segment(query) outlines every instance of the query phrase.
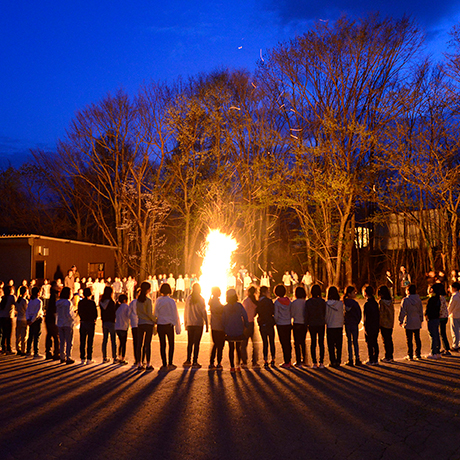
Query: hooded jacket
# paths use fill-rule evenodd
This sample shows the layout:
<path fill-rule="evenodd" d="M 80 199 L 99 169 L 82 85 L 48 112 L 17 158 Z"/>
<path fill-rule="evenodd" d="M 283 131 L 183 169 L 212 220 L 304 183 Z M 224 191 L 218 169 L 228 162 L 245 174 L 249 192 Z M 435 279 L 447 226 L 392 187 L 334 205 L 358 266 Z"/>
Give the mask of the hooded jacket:
<path fill-rule="evenodd" d="M 390 329 L 394 328 L 394 305 L 392 300 L 382 299 L 379 300 L 380 322 L 381 327 Z"/>
<path fill-rule="evenodd" d="M 222 321 L 224 329 L 226 335 L 230 337 L 238 337 L 243 335 L 245 326 L 247 328 L 249 324 L 246 311 L 241 303 L 237 302 L 232 304 L 225 304 L 222 316 Z"/>
<path fill-rule="evenodd" d="M 169 324 L 175 327 L 176 334 L 180 334 L 181 330 L 181 326 L 180 319 L 176 303 L 172 298 L 167 295 L 162 295 L 156 299 L 154 310 L 154 316 L 156 317 L 158 325 L 167 325 Z"/>
<path fill-rule="evenodd" d="M 255 303 L 250 297 L 246 297 L 243 301 L 242 303 L 247 313 L 249 322 L 254 322 L 255 317 L 257 308 L 257 300 Z"/>
<path fill-rule="evenodd" d="M 342 328 L 344 323 L 344 306 L 342 301 L 338 300 L 326 300 L 326 323 L 328 328 Z"/>
<path fill-rule="evenodd" d="M 147 296 L 146 299 L 142 302 L 137 299 L 136 304 L 136 310 L 138 321 L 138 325 L 144 324 L 153 325 L 157 322 L 153 312 L 153 305 L 151 299 Z"/>
<path fill-rule="evenodd" d="M 291 309 L 290 307 L 291 303 L 289 298 L 285 297 L 280 297 L 275 300 L 274 305 L 274 317 L 276 325 L 291 325 Z"/>
<path fill-rule="evenodd" d="M 75 320 L 75 312 L 71 303 L 69 299 L 59 299 L 56 303 L 56 325 L 59 327 L 73 327 Z"/>
<path fill-rule="evenodd" d="M 302 298 L 301 298 L 294 300 L 291 304 L 291 314 L 293 321 L 294 324 L 304 324 L 305 322 L 305 306 L 306 300 Z"/>
<path fill-rule="evenodd" d="M 130 321 L 130 307 L 125 303 L 121 303 L 116 310 L 115 314 L 116 314 L 115 330 L 120 330 L 127 331 L 129 327 Z"/>
<path fill-rule="evenodd" d="M 202 327 L 204 323 L 208 329 L 208 318 L 204 299 L 200 295 L 197 302 L 193 301 L 192 295 L 189 295 L 185 301 L 184 316 L 184 323 L 185 327 L 192 326 L 198 326 Z"/>
<path fill-rule="evenodd" d="M 211 329 L 214 330 L 223 331 L 224 329 L 223 325 L 222 318 L 224 307 L 218 297 L 212 297 L 209 301 L 210 313 L 211 317 L 210 319 Z"/>
<path fill-rule="evenodd" d="M 103 323 L 105 322 L 116 323 L 115 302 L 111 299 L 105 299 L 101 301 L 100 301 L 99 305 L 101 310 L 101 318 Z"/>
<path fill-rule="evenodd" d="M 423 309 L 421 300 L 418 294 L 411 294 L 403 299 L 401 303 L 401 308 L 399 316 L 399 323 L 407 329 L 412 330 L 420 329 L 423 321 Z"/>

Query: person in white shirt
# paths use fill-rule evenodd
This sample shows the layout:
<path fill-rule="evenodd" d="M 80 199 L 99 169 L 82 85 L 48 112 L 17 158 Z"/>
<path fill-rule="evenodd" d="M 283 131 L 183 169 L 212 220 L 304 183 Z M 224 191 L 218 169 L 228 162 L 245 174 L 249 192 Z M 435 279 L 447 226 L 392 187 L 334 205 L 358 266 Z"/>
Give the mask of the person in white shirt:
<path fill-rule="evenodd" d="M 270 288 L 270 280 L 268 276 L 267 272 L 263 272 L 263 275 L 261 276 L 260 283 L 260 287 L 265 286 L 269 288 Z"/>
<path fill-rule="evenodd" d="M 86 281 L 85 287 L 90 288 L 93 295 L 94 295 L 94 291 L 93 287 L 94 283 L 91 277 L 88 277 Z"/>
<path fill-rule="evenodd" d="M 230 273 L 227 278 L 227 290 L 230 289 L 235 289 L 236 287 L 236 276 L 231 273 Z"/>
<path fill-rule="evenodd" d="M 191 281 L 188 275 L 189 274 L 185 274 L 184 279 L 184 283 L 185 287 L 184 296 L 186 298 L 190 295 L 191 287 Z"/>
<path fill-rule="evenodd" d="M 119 300 L 119 297 L 122 293 L 122 283 L 119 277 L 115 277 L 114 281 L 112 285 L 115 302 Z"/>
<path fill-rule="evenodd" d="M 291 270 L 291 274 L 290 272 L 291 278 L 292 292 L 294 293 L 297 286 L 298 286 L 299 282 L 299 278 L 297 273 L 293 270 Z"/>
<path fill-rule="evenodd" d="M 172 293 L 173 295 L 176 289 L 176 281 L 172 273 L 170 273 L 169 276 L 166 281 L 170 286 Z"/>
<path fill-rule="evenodd" d="M 151 283 L 152 287 L 152 299 L 156 299 L 158 295 L 159 287 L 158 281 L 156 275 L 153 275 Z"/>
<path fill-rule="evenodd" d="M 176 292 L 177 296 L 176 297 L 178 301 L 182 302 L 184 298 L 185 285 L 184 280 L 182 277 L 182 275 L 179 275 L 178 279 L 176 281 Z"/>
<path fill-rule="evenodd" d="M 251 285 L 252 283 L 252 278 L 249 273 L 246 273 L 243 282 L 244 280 L 244 290 L 247 291 Z"/>
<path fill-rule="evenodd" d="M 74 294 L 78 294 L 81 287 L 80 278 L 76 277 L 74 283 L 74 288 L 73 292 Z"/>
<path fill-rule="evenodd" d="M 116 315 L 115 330 L 119 340 L 118 353 L 118 364 L 123 365 L 129 364 L 125 359 L 126 353 L 126 346 L 127 340 L 128 330 L 130 323 L 131 310 L 127 303 L 127 297 L 124 293 L 119 296 L 119 303 L 116 309 Z"/>
<path fill-rule="evenodd" d="M 38 298 L 39 292 L 39 287 L 33 287 L 31 294 L 31 299 L 28 304 L 26 312 L 26 320 L 29 327 L 29 337 L 27 341 L 27 350 L 26 355 L 30 356 L 32 345 L 32 341 L 34 348 L 34 358 L 42 358 L 43 356 L 39 355 L 39 340 L 41 333 L 41 326 L 43 315 L 43 311 L 42 307 L 43 303 L 41 299 Z"/>
<path fill-rule="evenodd" d="M 99 284 L 100 286 L 99 280 L 100 279 L 96 278 L 92 285 L 93 298 L 97 306 L 98 304 L 99 306 L 100 293 L 100 289 Z"/>
<path fill-rule="evenodd" d="M 50 299 L 51 290 L 51 286 L 48 279 L 45 279 L 40 291 L 39 297 L 43 300 L 43 306 L 45 310 L 48 308 L 49 299 Z"/>
<path fill-rule="evenodd" d="M 126 284 L 127 294 L 128 298 L 128 302 L 132 302 L 132 301 L 134 298 L 135 280 L 130 276 L 129 275 Z"/>
<path fill-rule="evenodd" d="M 311 288 L 313 284 L 313 278 L 309 271 L 307 271 L 303 277 L 302 280 L 303 285 L 304 283 L 305 292 L 306 290 L 307 297 L 310 297 L 310 294 Z"/>
<path fill-rule="evenodd" d="M 289 296 L 292 294 L 291 287 L 291 281 L 292 281 L 290 273 L 287 270 L 283 276 L 282 280 L 284 287 L 285 287 L 287 296 Z"/>
<path fill-rule="evenodd" d="M 106 285 L 105 281 L 102 277 L 99 281 L 98 288 L 98 293 L 99 299 L 100 301 L 103 295 Z M 97 303 L 95 299 L 96 306 L 97 305 L 99 305 L 99 300 Z M 96 298 L 96 293 L 95 296 Z"/>
<path fill-rule="evenodd" d="M 453 282 L 451 288 L 452 294 L 453 294 L 449 302 L 448 308 L 448 312 L 451 319 L 451 325 L 453 341 L 452 346 L 452 351 L 458 352 L 460 348 L 460 286 L 460 282 Z"/>
<path fill-rule="evenodd" d="M 154 314 L 157 318 L 157 328 L 160 344 L 160 353 L 162 361 L 161 371 L 172 370 L 176 369 L 177 366 L 173 365 L 174 347 L 174 329 L 178 336 L 181 332 L 181 325 L 176 303 L 170 296 L 172 292 L 171 288 L 168 283 L 163 283 L 160 289 L 160 294 L 155 303 Z M 166 358 L 166 336 L 168 339 L 168 344 L 169 348 L 168 353 L 168 358 Z"/>
<path fill-rule="evenodd" d="M 153 302 L 156 298 L 156 293 L 153 288 L 153 277 L 152 275 L 148 275 L 148 277 L 145 281 L 149 283 L 151 287 L 149 295 L 149 297 Z"/>

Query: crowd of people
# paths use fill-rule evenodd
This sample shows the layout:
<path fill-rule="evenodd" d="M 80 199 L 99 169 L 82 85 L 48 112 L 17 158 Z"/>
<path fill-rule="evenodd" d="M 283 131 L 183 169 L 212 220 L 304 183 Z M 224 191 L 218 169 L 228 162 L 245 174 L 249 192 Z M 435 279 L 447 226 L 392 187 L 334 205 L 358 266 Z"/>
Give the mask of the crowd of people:
<path fill-rule="evenodd" d="M 46 329 L 45 359 L 73 365 L 72 351 L 74 327 L 79 317 L 80 351 L 80 364 L 93 364 L 93 345 L 96 322 L 100 316 L 102 323 L 102 362 L 127 365 L 126 352 L 129 328 L 133 339 L 134 366 L 140 370 L 152 370 L 151 347 L 152 337 L 158 333 L 162 371 L 174 369 L 174 336 L 181 333 L 182 326 L 176 302 L 172 297 L 175 291 L 178 301 L 185 297 L 184 324 L 187 334 L 187 357 L 183 367 L 200 368 L 199 352 L 203 329 L 210 330 L 213 343 L 209 361 L 209 370 L 222 370 L 223 349 L 227 342 L 231 373 L 249 367 L 249 349 L 251 344 L 251 366 L 260 369 L 258 343 L 254 339 L 257 322 L 263 345 L 262 350 L 264 367 L 274 366 L 276 353 L 275 334 L 276 330 L 283 357 L 282 368 L 309 366 L 306 345 L 307 333 L 311 340 L 310 350 L 311 368 L 325 367 L 325 339 L 327 344 L 330 367 L 339 367 L 342 363 L 343 329 L 346 336 L 348 358 L 346 365 L 357 366 L 362 364 L 358 341 L 359 325 L 363 322 L 369 365 L 379 365 L 378 335 L 382 336 L 385 354 L 379 361 L 390 364 L 393 360 L 393 329 L 396 322 L 405 329 L 408 350 L 406 360 L 422 358 L 420 332 L 422 322 L 426 319 L 431 342 L 431 351 L 427 358 L 433 360 L 460 350 L 460 282 L 452 281 L 449 303 L 444 283 L 436 282 L 429 286 L 430 295 L 425 310 L 414 284 L 406 284 L 400 310 L 396 314 L 392 293 L 387 285 L 381 285 L 376 294 L 373 286 L 365 286 L 362 292 L 365 300 L 363 310 L 356 300 L 357 292 L 354 286 L 348 286 L 341 297 L 337 287 L 330 285 L 323 299 L 321 287 L 313 282 L 308 272 L 300 281 L 287 271 L 282 283 L 271 288 L 270 281 L 260 280 L 260 286 L 246 285 L 243 296 L 239 295 L 237 282 L 227 290 L 225 305 L 221 301 L 221 290 L 215 286 L 208 302 L 202 297 L 200 283 L 193 277 L 150 277 L 138 287 L 118 279 L 104 281 L 102 290 L 96 290 L 91 278 L 81 279 L 73 266 L 62 283 L 45 281 L 41 287 L 24 282 L 17 290 L 11 282 L 6 286 L 0 282 L 1 295 L 0 312 L 1 353 L 12 354 L 11 339 L 14 317 L 16 321 L 16 354 L 43 359 L 38 350 L 43 321 Z M 451 347 L 446 332 L 450 316 L 453 343 Z M 294 345 L 295 362 L 292 358 L 292 341 Z M 107 350 L 110 341 L 111 359 Z"/>

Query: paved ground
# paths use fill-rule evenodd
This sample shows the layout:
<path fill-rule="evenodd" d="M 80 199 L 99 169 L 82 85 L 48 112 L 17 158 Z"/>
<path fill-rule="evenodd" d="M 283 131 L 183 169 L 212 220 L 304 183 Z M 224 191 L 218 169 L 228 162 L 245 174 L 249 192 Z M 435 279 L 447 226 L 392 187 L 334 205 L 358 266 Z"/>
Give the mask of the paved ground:
<path fill-rule="evenodd" d="M 233 376 L 228 370 L 228 359 L 224 360 L 225 371 L 218 373 L 203 369 L 196 371 L 178 369 L 167 374 L 138 372 L 129 366 L 105 365 L 100 363 L 100 334 L 95 343 L 96 364 L 88 366 L 74 365 L 70 366 L 15 356 L 0 356 L 0 459 L 83 458 L 229 459 L 460 459 L 460 353 L 437 361 L 408 362 L 401 359 L 405 354 L 404 333 L 398 328 L 395 332 L 396 363 L 381 366 L 316 370 L 283 370 L 279 368 L 246 371 Z M 177 337 L 176 365 L 185 359 L 185 334 Z M 209 335 L 204 334 L 201 355 L 202 364 L 206 364 L 209 351 Z M 153 364 L 157 369 L 160 363 L 158 341 L 155 337 L 153 345 Z M 423 352 L 429 353 L 429 341 L 425 329 L 422 334 Z M 78 334 L 76 330 L 74 356 L 78 359 Z M 361 340 L 362 358 L 366 358 L 365 345 Z M 131 360 L 131 341 L 128 345 Z M 277 360 L 281 364 L 280 349 Z"/>

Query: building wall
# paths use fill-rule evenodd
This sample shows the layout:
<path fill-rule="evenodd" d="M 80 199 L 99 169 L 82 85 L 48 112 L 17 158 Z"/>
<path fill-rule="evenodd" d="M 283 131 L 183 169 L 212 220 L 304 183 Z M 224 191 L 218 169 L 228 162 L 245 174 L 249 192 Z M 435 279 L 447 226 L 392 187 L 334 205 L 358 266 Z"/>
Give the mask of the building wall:
<path fill-rule="evenodd" d="M 70 241 L 49 240 L 41 238 L 34 238 L 33 241 L 34 248 L 33 253 L 33 261 L 32 265 L 33 269 L 32 277 L 36 276 L 35 269 L 37 261 L 45 261 L 45 277 L 49 279 L 65 276 L 72 265 L 76 265 L 81 277 L 87 277 L 89 274 L 89 264 L 104 264 L 104 277 L 114 277 L 115 273 L 114 251 L 112 248 L 93 245 L 80 244 Z M 42 248 L 48 248 L 47 252 Z M 48 252 L 48 256 L 43 254 Z"/>
<path fill-rule="evenodd" d="M 91 263 L 97 272 L 100 264 L 104 265 L 104 278 L 115 276 L 115 263 L 114 248 L 106 246 L 94 245 L 73 241 L 61 240 L 36 236 L 15 238 L 0 238 L 0 260 L 11 261 L 0 265 L 0 279 L 5 280 L 13 278 L 17 286 L 22 279 L 38 278 L 37 265 L 44 267 L 44 278 L 53 279 L 60 277 L 64 277 L 72 265 L 76 265 L 81 277 L 87 277 Z"/>
<path fill-rule="evenodd" d="M 9 240 L 5 239 L 0 239 L 0 280 L 4 281 L 6 285 L 9 279 L 13 279 L 18 286 L 22 280 L 25 279 L 29 280 L 31 271 L 31 248 L 27 238 L 22 239 L 13 239 Z"/>
<path fill-rule="evenodd" d="M 422 222 L 426 234 L 431 246 L 435 248 L 439 243 L 437 236 L 441 225 L 438 211 L 434 209 L 423 211 L 414 211 L 411 219 L 403 214 L 388 214 L 386 223 L 378 226 L 376 234 L 377 247 L 382 250 L 418 249 L 423 242 L 419 226 L 413 222 Z"/>

